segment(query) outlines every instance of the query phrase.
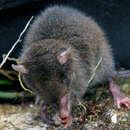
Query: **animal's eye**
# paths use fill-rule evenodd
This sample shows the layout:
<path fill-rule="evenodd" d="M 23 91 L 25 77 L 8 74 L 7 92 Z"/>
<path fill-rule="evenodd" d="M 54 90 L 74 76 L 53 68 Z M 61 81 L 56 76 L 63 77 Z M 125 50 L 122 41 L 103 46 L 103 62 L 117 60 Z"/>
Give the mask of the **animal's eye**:
<path fill-rule="evenodd" d="M 63 79 L 62 78 L 61 83 L 66 84 L 67 84 L 67 79 Z"/>
<path fill-rule="evenodd" d="M 60 74 L 60 80 L 62 84 L 68 84 L 68 79 L 66 75 L 67 74 L 61 73 Z"/>
<path fill-rule="evenodd" d="M 69 84 L 69 80 L 67 78 L 65 79 L 61 79 L 61 83 L 64 84 Z"/>

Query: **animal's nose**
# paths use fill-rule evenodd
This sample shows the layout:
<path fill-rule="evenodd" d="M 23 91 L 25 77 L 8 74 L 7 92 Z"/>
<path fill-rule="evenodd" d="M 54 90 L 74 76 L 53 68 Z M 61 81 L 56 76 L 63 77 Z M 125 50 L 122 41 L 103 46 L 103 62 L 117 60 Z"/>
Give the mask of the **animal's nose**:
<path fill-rule="evenodd" d="M 66 120 L 69 116 L 70 115 L 66 113 L 62 113 L 64 114 L 61 114 L 61 118 L 62 120 Z"/>

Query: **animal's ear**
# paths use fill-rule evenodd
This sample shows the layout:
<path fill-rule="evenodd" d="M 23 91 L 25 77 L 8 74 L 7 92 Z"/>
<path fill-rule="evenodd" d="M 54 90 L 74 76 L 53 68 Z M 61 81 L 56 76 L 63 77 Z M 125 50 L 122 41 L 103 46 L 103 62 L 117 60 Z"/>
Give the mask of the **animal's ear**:
<path fill-rule="evenodd" d="M 67 61 L 70 55 L 71 49 L 71 47 L 69 48 L 68 49 L 63 51 L 59 54 L 57 54 L 57 60 L 58 60 L 60 64 L 65 64 Z"/>
<path fill-rule="evenodd" d="M 23 73 L 28 73 L 27 69 L 23 66 L 25 65 L 16 65 L 12 64 L 12 68 L 16 71 Z"/>

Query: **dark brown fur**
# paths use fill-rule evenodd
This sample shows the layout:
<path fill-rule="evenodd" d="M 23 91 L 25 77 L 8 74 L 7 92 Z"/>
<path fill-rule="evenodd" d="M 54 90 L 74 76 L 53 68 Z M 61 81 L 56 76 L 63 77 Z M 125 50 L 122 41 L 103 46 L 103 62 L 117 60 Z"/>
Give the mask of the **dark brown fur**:
<path fill-rule="evenodd" d="M 54 103 L 58 104 L 61 96 L 67 95 L 71 102 L 70 104 L 76 103 L 81 100 L 88 86 L 88 81 L 92 75 L 94 69 L 96 65 L 102 56 L 102 60 L 101 64 L 97 70 L 95 77 L 90 85 L 94 85 L 101 82 L 105 81 L 114 74 L 115 70 L 114 65 L 111 49 L 102 30 L 90 17 L 86 16 L 82 13 L 72 8 L 61 6 L 55 6 L 47 9 L 41 13 L 30 27 L 26 36 L 23 50 L 21 54 L 19 64 L 25 65 L 24 66 L 28 72 L 28 73 L 23 74 L 23 78 L 25 83 L 33 89 L 36 94 L 40 96 L 46 103 Z M 69 49 L 67 48 L 72 48 L 67 58 L 67 60 L 64 64 L 60 64 L 56 56 Z M 77 101 L 74 101 L 76 96 Z"/>

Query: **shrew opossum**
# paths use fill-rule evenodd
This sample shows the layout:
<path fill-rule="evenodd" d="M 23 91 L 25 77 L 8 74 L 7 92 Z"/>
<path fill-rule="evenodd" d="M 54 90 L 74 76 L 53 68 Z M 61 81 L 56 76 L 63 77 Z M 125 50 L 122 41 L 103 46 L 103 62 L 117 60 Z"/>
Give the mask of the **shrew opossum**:
<path fill-rule="evenodd" d="M 70 125 L 72 121 L 71 114 L 71 106 L 81 101 L 84 94 L 87 89 L 89 80 L 93 73 L 95 67 L 101 58 L 102 58 L 101 64 L 98 68 L 95 76 L 90 85 L 94 85 L 98 83 L 104 82 L 109 80 L 110 84 L 110 89 L 114 97 L 114 101 L 119 109 L 121 104 L 123 104 L 130 109 L 130 99 L 121 94 L 116 85 L 113 79 L 116 73 L 112 54 L 112 50 L 107 41 L 103 31 L 90 17 L 86 16 L 81 12 L 75 9 L 69 7 L 59 6 L 54 6 L 47 9 L 41 13 L 30 27 L 25 38 L 24 46 L 20 58 L 20 62 L 16 65 L 11 65 L 14 69 L 22 73 L 23 79 L 27 86 L 30 86 L 34 91 L 44 102 L 42 106 L 41 113 L 42 119 L 50 124 L 54 122 L 49 120 L 45 113 L 47 104 L 56 104 L 58 107 L 58 111 L 53 119 L 56 124 L 64 123 L 66 127 Z"/>

